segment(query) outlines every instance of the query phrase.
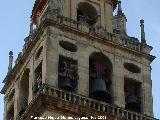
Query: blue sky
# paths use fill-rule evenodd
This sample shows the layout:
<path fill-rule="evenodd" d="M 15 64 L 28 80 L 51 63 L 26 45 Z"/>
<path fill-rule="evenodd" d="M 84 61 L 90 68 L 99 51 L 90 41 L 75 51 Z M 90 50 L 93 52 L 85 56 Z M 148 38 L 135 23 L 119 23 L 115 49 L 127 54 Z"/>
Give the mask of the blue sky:
<path fill-rule="evenodd" d="M 156 56 L 157 57 L 152 64 L 152 71 L 153 89 L 154 107 L 154 111 L 155 117 L 160 118 L 160 99 L 159 82 L 160 78 L 158 77 L 160 70 L 160 27 L 160 15 L 158 12 L 159 10 L 160 0 L 122 0 L 122 5 L 124 12 L 126 15 L 128 21 L 127 24 L 127 30 L 129 35 L 132 36 L 139 38 L 140 34 L 139 22 L 140 18 L 145 20 L 145 25 L 146 39 L 148 44 L 154 47 L 152 54 Z M 2 0 L 0 6 L 0 25 L 1 29 L 0 30 L 0 59 L 0 90 L 3 86 L 2 82 L 7 72 L 8 62 L 8 52 L 13 49 L 14 55 L 14 61 L 17 56 L 18 52 L 20 52 L 22 48 L 23 42 L 24 44 L 24 39 L 29 33 L 29 27 L 31 11 L 35 0 Z M 4 119 L 3 118 L 3 95 L 0 95 L 0 120 Z"/>

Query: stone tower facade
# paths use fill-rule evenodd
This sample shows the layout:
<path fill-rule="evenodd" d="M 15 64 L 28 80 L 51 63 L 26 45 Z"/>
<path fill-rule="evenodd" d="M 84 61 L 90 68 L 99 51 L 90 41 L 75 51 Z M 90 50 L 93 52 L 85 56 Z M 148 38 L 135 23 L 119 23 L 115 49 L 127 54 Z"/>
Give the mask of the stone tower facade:
<path fill-rule="evenodd" d="M 141 42 L 136 38 L 127 35 L 126 25 L 127 19 L 121 8 L 121 2 L 114 0 L 36 0 L 32 12 L 31 18 L 30 33 L 28 37 L 26 37 L 22 52 L 20 52 L 13 68 L 12 69 L 13 56 L 13 52 L 9 52 L 9 64 L 7 76 L 4 80 L 5 85 L 1 91 L 5 96 L 4 100 L 5 104 L 4 116 L 4 120 L 20 120 L 41 119 L 43 118 L 48 120 L 53 119 L 70 119 L 67 117 L 71 117 L 74 119 L 79 118 L 116 120 L 154 120 L 153 115 L 151 68 L 150 63 L 156 58 L 150 54 L 152 47 L 147 44 L 145 39 L 144 24 L 143 20 L 140 21 L 141 35 Z M 117 15 L 113 16 L 113 12 L 118 5 Z"/>

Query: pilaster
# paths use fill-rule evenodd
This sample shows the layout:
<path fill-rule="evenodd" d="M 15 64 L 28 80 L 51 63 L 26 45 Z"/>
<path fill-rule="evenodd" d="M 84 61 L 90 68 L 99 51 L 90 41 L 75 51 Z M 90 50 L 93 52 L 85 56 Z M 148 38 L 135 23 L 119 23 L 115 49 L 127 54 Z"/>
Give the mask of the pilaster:
<path fill-rule="evenodd" d="M 113 82 L 112 84 L 113 96 L 114 94 L 113 99 L 113 103 L 119 106 L 120 107 L 125 108 L 125 102 L 124 87 L 124 75 L 122 59 L 120 56 L 115 55 L 113 67 Z"/>
<path fill-rule="evenodd" d="M 48 35 L 46 42 L 46 78 L 45 83 L 55 87 L 59 86 L 58 85 L 58 65 L 59 55 L 58 50 L 57 46 L 58 48 L 58 44 L 57 37 L 59 37 L 55 34 L 58 33 L 55 31 L 57 30 L 52 27 L 48 27 L 47 30 L 48 28 L 47 33 L 47 37 Z"/>
<path fill-rule="evenodd" d="M 143 105 L 141 106 L 145 109 L 143 109 L 143 113 L 150 116 L 153 116 L 153 102 L 152 91 L 152 87 L 151 74 L 150 67 L 144 67 L 143 70 L 144 68 L 143 74 L 143 78 L 142 93 L 142 101 Z"/>
<path fill-rule="evenodd" d="M 78 87 L 78 94 L 85 95 L 85 96 L 89 96 L 89 54 L 86 49 L 86 46 L 82 45 L 79 45 L 79 49 L 78 56 L 79 56 L 78 63 L 78 72 L 79 76 Z"/>

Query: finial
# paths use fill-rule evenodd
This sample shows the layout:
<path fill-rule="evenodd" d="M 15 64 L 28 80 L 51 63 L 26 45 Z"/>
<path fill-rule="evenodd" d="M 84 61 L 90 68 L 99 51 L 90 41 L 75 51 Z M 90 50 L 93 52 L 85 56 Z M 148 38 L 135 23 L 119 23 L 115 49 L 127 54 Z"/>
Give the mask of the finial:
<path fill-rule="evenodd" d="M 33 22 L 31 20 L 30 27 L 30 33 L 29 33 L 31 37 L 33 33 Z"/>
<path fill-rule="evenodd" d="M 142 18 L 140 21 L 141 33 L 141 43 L 147 44 L 146 43 L 145 37 L 144 24 L 144 20 Z"/>
<path fill-rule="evenodd" d="M 13 52 L 11 50 L 9 53 L 10 56 L 13 56 Z"/>
<path fill-rule="evenodd" d="M 8 69 L 8 73 L 12 70 L 13 58 L 13 52 L 11 50 L 9 53 L 9 64 Z"/>
<path fill-rule="evenodd" d="M 18 55 L 17 60 L 16 58 L 15 64 L 18 64 L 19 60 L 20 61 L 22 54 L 22 52 L 19 52 Z"/>
<path fill-rule="evenodd" d="M 119 0 L 118 1 L 118 10 L 117 15 L 122 15 L 123 14 L 121 5 L 121 1 Z"/>

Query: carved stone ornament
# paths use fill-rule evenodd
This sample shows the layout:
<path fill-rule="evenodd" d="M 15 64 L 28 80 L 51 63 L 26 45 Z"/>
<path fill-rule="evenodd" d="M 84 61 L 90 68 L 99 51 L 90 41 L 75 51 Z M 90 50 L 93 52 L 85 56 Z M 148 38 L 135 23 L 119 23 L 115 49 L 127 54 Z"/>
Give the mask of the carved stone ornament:
<path fill-rule="evenodd" d="M 63 8 L 63 2 L 62 4 L 63 0 L 49 0 L 49 7 L 50 9 L 55 11 L 59 13 L 60 14 L 62 14 Z"/>

